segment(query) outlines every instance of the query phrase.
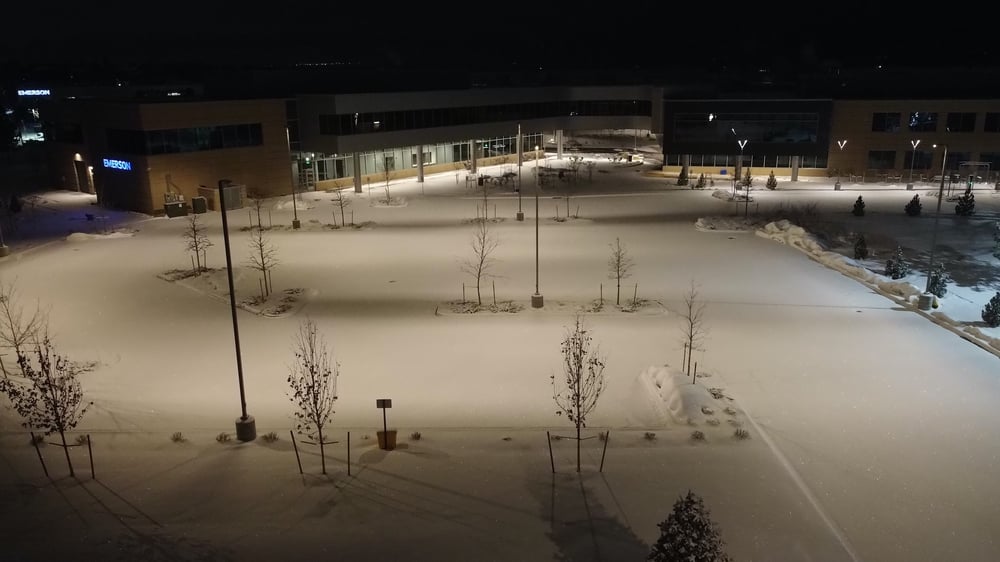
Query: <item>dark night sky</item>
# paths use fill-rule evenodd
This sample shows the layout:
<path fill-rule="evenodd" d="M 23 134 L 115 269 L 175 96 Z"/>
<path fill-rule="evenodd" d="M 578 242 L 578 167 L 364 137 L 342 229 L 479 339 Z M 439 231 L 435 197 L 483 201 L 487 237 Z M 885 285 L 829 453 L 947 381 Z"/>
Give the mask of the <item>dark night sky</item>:
<path fill-rule="evenodd" d="M 393 66 L 436 64 L 458 68 L 469 67 L 474 59 L 481 66 L 533 65 L 540 58 L 548 67 L 615 66 L 727 67 L 750 66 L 796 68 L 831 61 L 850 66 L 990 65 L 996 51 L 986 29 L 980 32 L 964 31 L 962 22 L 943 29 L 924 15 L 910 21 L 892 4 L 803 3 L 788 9 L 785 5 L 739 4 L 740 10 L 720 5 L 689 15 L 665 2 L 610 3 L 599 9 L 547 4 L 529 8 L 527 4 L 443 3 L 331 3 L 287 2 L 285 11 L 251 12 L 248 3 L 233 11 L 209 4 L 158 2 L 115 5 L 77 2 L 56 8 L 39 2 L 6 12 L 15 24 L 6 26 L 0 40 L 0 62 L 21 64 L 101 62 L 138 64 L 169 63 L 259 63 L 351 61 Z M 790 23 L 775 15 L 793 11 L 819 24 Z M 42 18 L 33 6 L 44 6 L 47 12 Z"/>

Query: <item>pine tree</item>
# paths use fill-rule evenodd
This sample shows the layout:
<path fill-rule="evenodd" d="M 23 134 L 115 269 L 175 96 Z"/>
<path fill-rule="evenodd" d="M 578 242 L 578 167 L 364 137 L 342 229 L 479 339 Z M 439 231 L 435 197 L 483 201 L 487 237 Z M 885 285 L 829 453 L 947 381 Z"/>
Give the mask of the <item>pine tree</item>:
<path fill-rule="evenodd" d="M 766 182 L 766 188 L 773 190 L 777 188 L 777 182 L 773 170 L 772 170 Z"/>
<path fill-rule="evenodd" d="M 959 197 L 958 201 L 955 207 L 955 212 L 960 216 L 970 216 L 974 213 L 975 203 L 974 195 L 971 191 L 967 191 L 966 193 Z"/>
<path fill-rule="evenodd" d="M 711 520 L 709 511 L 704 505 L 702 498 L 689 490 L 686 495 L 675 502 L 671 513 L 666 520 L 658 524 L 661 533 L 646 560 L 653 562 L 730 562 L 731 558 L 724 551 L 725 544 L 718 526 Z"/>
<path fill-rule="evenodd" d="M 903 278 L 909 274 L 909 267 L 903 259 L 902 248 L 898 245 L 893 257 L 886 261 L 885 274 L 896 280 Z"/>
<path fill-rule="evenodd" d="M 983 320 L 989 327 L 1000 327 L 1000 292 L 997 292 L 984 307 L 981 314 Z"/>
<path fill-rule="evenodd" d="M 922 209 L 922 204 L 919 199 L 919 195 L 915 194 L 912 199 L 908 202 L 904 208 L 905 211 L 908 216 L 920 216 Z"/>
<path fill-rule="evenodd" d="M 865 216 L 865 202 L 863 201 L 863 197 L 859 195 L 857 199 L 854 204 L 852 212 L 855 216 Z"/>
<path fill-rule="evenodd" d="M 869 255 L 869 251 L 867 245 L 864 235 L 859 235 L 854 245 L 854 259 L 867 259 Z"/>
<path fill-rule="evenodd" d="M 947 292 L 947 285 L 951 280 L 950 275 L 946 272 L 943 264 L 939 263 L 935 267 L 930 276 L 928 284 L 928 291 L 940 298 L 945 296 Z"/>
<path fill-rule="evenodd" d="M 748 188 L 752 187 L 752 183 L 751 168 L 748 167 L 744 176 L 741 183 L 744 188 Z"/>
<path fill-rule="evenodd" d="M 705 187 L 706 183 L 705 175 L 704 174 L 700 174 L 699 178 L 697 181 L 695 188 L 699 189 L 703 189 Z"/>

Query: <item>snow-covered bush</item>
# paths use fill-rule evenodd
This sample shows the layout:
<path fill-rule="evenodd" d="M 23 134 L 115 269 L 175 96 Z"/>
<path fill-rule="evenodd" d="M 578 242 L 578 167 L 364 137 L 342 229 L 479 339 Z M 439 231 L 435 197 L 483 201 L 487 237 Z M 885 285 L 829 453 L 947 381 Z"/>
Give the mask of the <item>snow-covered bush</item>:
<path fill-rule="evenodd" d="M 695 188 L 699 189 L 703 189 L 705 187 L 706 183 L 705 175 L 701 174 L 699 177 L 695 186 Z"/>
<path fill-rule="evenodd" d="M 766 188 L 773 190 L 777 188 L 777 182 L 773 170 L 772 170 L 766 182 Z"/>
<path fill-rule="evenodd" d="M 904 208 L 905 212 L 908 216 L 920 216 L 922 209 L 922 204 L 919 199 L 919 195 L 915 194 L 911 200 L 906 204 Z"/>
<path fill-rule="evenodd" d="M 1000 259 L 1000 221 L 995 221 L 994 224 L 993 235 L 994 245 L 992 253 L 995 258 Z"/>
<path fill-rule="evenodd" d="M 695 441 L 705 441 L 705 435 L 702 431 L 696 430 L 694 431 L 693 431 L 691 435 L 691 439 Z"/>
<path fill-rule="evenodd" d="M 947 285 L 951 280 L 949 274 L 946 272 L 943 264 L 939 263 L 935 267 L 930 276 L 928 287 L 928 291 L 938 297 L 944 297 L 947 292 Z"/>
<path fill-rule="evenodd" d="M 966 193 L 959 197 L 958 201 L 955 207 L 955 212 L 960 216 L 970 216 L 974 213 L 975 205 L 975 199 L 973 194 L 971 191 L 967 191 Z"/>
<path fill-rule="evenodd" d="M 854 245 L 854 259 L 867 259 L 869 255 L 869 251 L 867 245 L 864 235 L 858 235 Z"/>
<path fill-rule="evenodd" d="M 901 279 L 909 274 L 909 267 L 903 259 L 902 250 L 901 246 L 897 246 L 896 250 L 892 258 L 887 260 L 885 270 L 885 274 L 895 280 Z"/>
<path fill-rule="evenodd" d="M 688 184 L 688 172 L 686 167 L 682 167 L 682 168 L 678 176 L 677 183 L 676 185 L 680 186 L 684 186 Z"/>
<path fill-rule="evenodd" d="M 724 551 L 725 544 L 718 526 L 710 517 L 710 512 L 704 505 L 703 498 L 689 490 L 686 495 L 675 502 L 672 511 L 666 520 L 658 524 L 661 533 L 646 559 L 651 562 L 728 562 L 732 559 Z"/>

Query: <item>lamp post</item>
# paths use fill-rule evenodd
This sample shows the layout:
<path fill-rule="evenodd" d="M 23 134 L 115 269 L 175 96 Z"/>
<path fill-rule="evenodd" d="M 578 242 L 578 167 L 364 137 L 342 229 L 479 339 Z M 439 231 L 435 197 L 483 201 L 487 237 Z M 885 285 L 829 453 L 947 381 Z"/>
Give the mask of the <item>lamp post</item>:
<path fill-rule="evenodd" d="M 542 308 L 544 305 L 544 301 L 539 289 L 539 192 L 540 186 L 538 172 L 538 156 L 539 146 L 535 145 L 535 157 L 536 155 L 535 166 L 535 255 L 536 277 L 535 292 L 531 297 L 531 304 L 532 308 Z"/>
<path fill-rule="evenodd" d="M 748 143 L 748 139 L 742 139 L 737 141 L 740 148 L 739 173 L 738 171 L 739 176 L 738 181 L 742 181 L 742 172 L 744 149 L 747 143 Z M 747 210 L 745 214 L 745 218 L 748 213 L 749 197 L 749 186 L 745 186 L 746 188 L 745 198 Z"/>
<path fill-rule="evenodd" d="M 516 215 L 516 221 L 524 221 L 524 215 L 522 209 L 522 198 L 521 191 L 522 187 L 521 178 L 521 170 L 523 161 L 522 138 L 521 126 L 519 122 L 518 127 L 518 135 L 516 144 L 518 152 L 518 181 L 517 185 L 518 197 L 518 211 Z"/>
<path fill-rule="evenodd" d="M 843 162 L 843 149 L 845 148 L 847 141 L 846 139 L 842 140 L 838 140 L 837 143 L 839 147 L 840 151 L 841 158 L 840 158 L 842 166 Z M 841 169 L 839 166 L 837 169 L 837 180 L 834 187 L 835 190 L 841 190 Z"/>
<path fill-rule="evenodd" d="M 914 186 L 913 181 L 913 173 L 914 163 L 916 155 L 916 149 L 922 140 L 918 139 L 916 140 L 911 140 L 911 144 L 913 149 L 911 153 L 911 159 L 909 175 L 909 180 L 907 184 L 907 190 L 912 190 Z"/>
<path fill-rule="evenodd" d="M 942 145 L 944 149 L 942 159 L 940 184 L 936 208 L 935 217 L 932 229 L 932 235 L 931 244 L 929 250 L 929 258 L 927 270 L 927 279 L 923 299 L 918 303 L 923 310 L 930 306 L 930 299 L 929 295 L 930 291 L 931 279 L 934 263 L 934 254 L 944 188 L 945 180 L 945 171 L 948 149 L 948 145 Z M 932 145 L 936 148 L 938 145 Z"/>
<path fill-rule="evenodd" d="M 241 404 L 241 417 L 236 420 L 236 431 L 237 439 L 244 442 L 254 440 L 256 436 L 255 419 L 247 414 L 247 410 L 242 366 L 236 305 L 227 219 L 227 210 L 224 192 L 228 182 L 220 179 L 218 186 L 220 210 L 221 211 L 227 269 L 228 284 L 232 318 L 240 396 Z"/>

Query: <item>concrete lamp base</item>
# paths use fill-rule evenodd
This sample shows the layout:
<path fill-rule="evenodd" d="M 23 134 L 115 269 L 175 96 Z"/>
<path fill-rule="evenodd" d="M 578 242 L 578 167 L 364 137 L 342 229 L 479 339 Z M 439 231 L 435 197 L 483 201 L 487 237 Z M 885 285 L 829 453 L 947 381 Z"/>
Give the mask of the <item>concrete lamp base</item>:
<path fill-rule="evenodd" d="M 913 183 L 909 183 L 906 185 L 906 189 L 909 190 L 913 190 L 914 186 L 914 184 Z"/>
<path fill-rule="evenodd" d="M 292 222 L 292 228 L 295 229 L 299 229 L 301 225 L 300 220 L 296 219 L 295 218 Z"/>
<path fill-rule="evenodd" d="M 0 257 L 5 257 L 9 255 L 10 255 L 10 250 L 9 246 L 4 245 L 0 245 Z"/>
<path fill-rule="evenodd" d="M 532 308 L 542 308 L 544 305 L 544 297 L 540 294 L 533 294 L 531 297 L 531 304 Z"/>
<path fill-rule="evenodd" d="M 917 309 L 926 311 L 931 309 L 933 303 L 934 295 L 930 293 L 923 293 L 918 296 L 917 305 Z"/>
<path fill-rule="evenodd" d="M 839 181 L 837 181 L 834 186 L 834 189 L 839 191 L 840 189 L 841 191 L 841 182 Z"/>
<path fill-rule="evenodd" d="M 519 221 L 523 221 L 524 219 L 524 214 L 522 211 L 518 211 L 516 214 L 516 220 Z"/>
<path fill-rule="evenodd" d="M 256 440 L 256 430 L 255 419 L 249 415 L 245 418 L 238 418 L 235 423 L 236 427 L 236 436 L 238 441 L 245 442 Z"/>

